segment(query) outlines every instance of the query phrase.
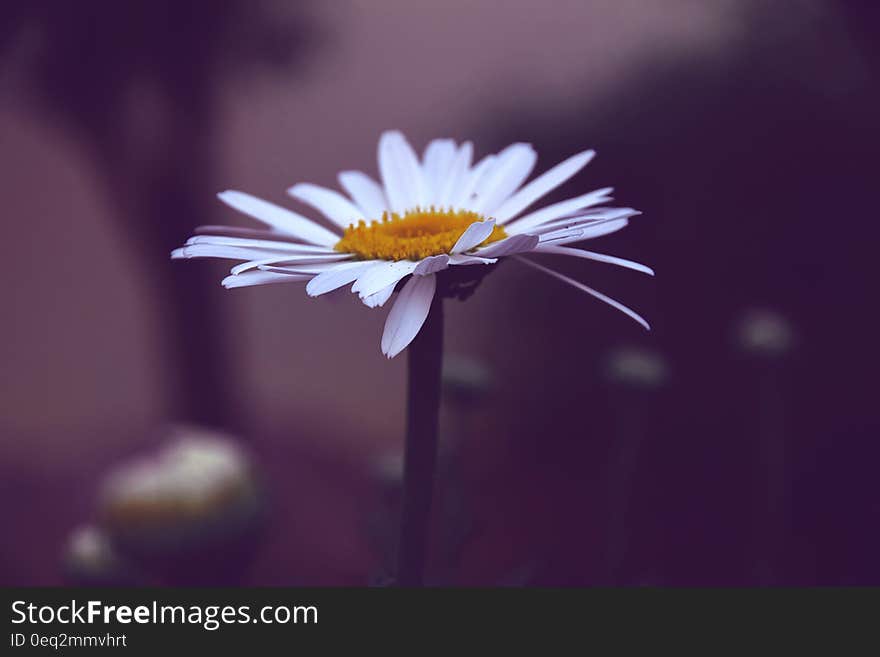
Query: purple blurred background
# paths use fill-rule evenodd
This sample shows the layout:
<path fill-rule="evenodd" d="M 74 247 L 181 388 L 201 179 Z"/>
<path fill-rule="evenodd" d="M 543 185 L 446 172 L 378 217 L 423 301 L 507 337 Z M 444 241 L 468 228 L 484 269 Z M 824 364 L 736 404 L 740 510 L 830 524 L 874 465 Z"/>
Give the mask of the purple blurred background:
<path fill-rule="evenodd" d="M 385 310 L 369 311 L 353 299 L 309 299 L 297 285 L 225 290 L 218 284 L 229 264 L 215 261 L 171 262 L 168 255 L 198 224 L 244 223 L 215 199 L 215 192 L 234 187 L 294 208 L 283 191 L 298 180 L 331 185 L 342 168 L 376 173 L 375 149 L 381 130 L 401 128 L 419 151 L 433 136 L 474 140 L 479 155 L 518 140 L 538 148 L 539 171 L 588 146 L 599 151 L 595 161 L 557 194 L 562 198 L 612 184 L 618 203 L 645 211 L 628 229 L 603 239 L 595 248 L 652 265 L 656 279 L 581 261 L 553 265 L 640 310 L 655 326 L 650 334 L 610 309 L 527 268 L 505 263 L 466 303 L 448 302 L 446 338 L 450 359 L 443 415 L 445 465 L 438 480 L 431 581 L 451 585 L 747 585 L 880 584 L 880 497 L 875 470 L 880 455 L 875 251 L 880 55 L 880 10 L 872 3 L 790 0 L 447 1 L 357 0 L 336 3 L 5 0 L 0 11 L 0 105 L 5 235 L 0 247 L 10 280 L 0 306 L 0 508 L 6 528 L 0 546 L 0 585 L 74 582 L 63 566 L 67 540 L 74 527 L 102 521 L 96 505 L 107 469 L 161 446 L 173 422 L 223 429 L 248 451 L 267 491 L 265 522 L 236 584 L 367 584 L 381 577 L 394 530 L 395 462 L 402 446 L 405 358 L 385 361 L 378 346 Z"/>

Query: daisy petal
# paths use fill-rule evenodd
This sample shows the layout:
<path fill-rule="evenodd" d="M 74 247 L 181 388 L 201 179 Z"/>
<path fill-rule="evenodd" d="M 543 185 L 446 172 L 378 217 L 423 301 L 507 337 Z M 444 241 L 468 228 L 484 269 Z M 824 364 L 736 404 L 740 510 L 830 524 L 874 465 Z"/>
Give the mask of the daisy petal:
<path fill-rule="evenodd" d="M 436 288 L 436 275 L 414 276 L 405 284 L 387 317 L 381 341 L 382 352 L 389 358 L 393 358 L 409 345 L 418 333 L 428 315 Z"/>
<path fill-rule="evenodd" d="M 238 276 L 234 275 L 230 275 L 223 279 L 222 284 L 225 288 L 230 289 L 251 286 L 278 283 L 303 282 L 313 277 L 310 275 L 296 275 L 282 274 L 273 272 L 255 271 L 251 271 Z"/>
<path fill-rule="evenodd" d="M 488 258 L 471 255 L 454 255 L 450 257 L 449 264 L 452 265 L 468 265 L 483 264 L 485 265 L 497 263 L 497 258 Z"/>
<path fill-rule="evenodd" d="M 537 235 L 517 234 L 500 241 L 491 244 L 474 252 L 477 255 L 486 258 L 495 258 L 512 255 L 518 253 L 532 251 L 538 244 L 540 239 Z"/>
<path fill-rule="evenodd" d="M 597 238 L 617 231 L 628 225 L 628 219 L 620 219 L 597 222 L 583 227 L 565 228 L 547 233 L 539 236 L 540 244 L 552 243 L 560 245 Z"/>
<path fill-rule="evenodd" d="M 401 213 L 408 209 L 424 204 L 426 196 L 422 170 L 415 152 L 402 134 L 397 131 L 389 131 L 382 134 L 379 143 L 379 166 L 390 208 L 394 212 Z"/>
<path fill-rule="evenodd" d="M 609 187 L 596 190 L 587 194 L 566 200 L 550 205 L 511 221 L 510 226 L 505 229 L 510 234 L 526 232 L 536 226 L 574 213 L 585 208 L 591 207 L 611 200 L 609 195 L 614 189 Z"/>
<path fill-rule="evenodd" d="M 421 260 L 413 271 L 413 275 L 422 276 L 435 273 L 443 270 L 447 268 L 450 262 L 450 256 L 444 254 L 439 255 L 430 256 Z"/>
<path fill-rule="evenodd" d="M 539 199 L 568 180 L 586 166 L 595 156 L 595 150 L 588 150 L 577 154 L 567 159 L 536 178 L 523 187 L 509 198 L 496 210 L 492 214 L 500 224 L 504 224 Z"/>
<path fill-rule="evenodd" d="M 477 246 L 486 240 L 494 230 L 495 224 L 494 218 L 483 221 L 475 222 L 469 225 L 462 235 L 460 236 L 451 250 L 451 254 L 458 254 L 469 250 Z"/>
<path fill-rule="evenodd" d="M 642 213 L 637 210 L 614 208 L 615 212 L 594 212 L 549 222 L 536 227 L 529 230 L 529 235 L 544 235 L 561 231 L 573 229 L 591 230 L 607 224 L 637 216 Z"/>
<path fill-rule="evenodd" d="M 289 188 L 286 192 L 293 197 L 313 207 L 338 226 L 344 229 L 360 220 L 365 218 L 361 210 L 338 192 L 308 183 L 300 183 Z"/>
<path fill-rule="evenodd" d="M 306 287 L 307 295 L 315 297 L 333 291 L 354 281 L 367 270 L 379 263 L 379 261 L 366 261 L 350 262 L 338 265 L 331 269 L 316 276 L 310 280 Z"/>
<path fill-rule="evenodd" d="M 650 326 L 646 320 L 633 310 L 613 299 L 583 284 L 560 273 L 554 271 L 521 256 L 516 256 L 517 260 L 530 266 L 593 296 L 598 299 L 610 305 L 631 318 L 648 330 L 650 330 Z"/>
<path fill-rule="evenodd" d="M 540 245 L 533 251 L 537 253 L 542 253 L 571 256 L 612 264 L 631 269 L 653 276 L 654 272 L 650 267 L 635 262 L 614 256 L 563 246 L 555 245 Z"/>
<path fill-rule="evenodd" d="M 631 208 L 597 208 L 584 213 L 544 223 L 529 230 L 530 234 L 541 234 L 565 228 L 586 227 L 597 225 L 614 220 L 631 218 L 643 214 Z"/>
<path fill-rule="evenodd" d="M 315 263 L 313 264 L 304 264 L 285 266 L 287 265 L 261 265 L 257 268 L 261 271 L 268 271 L 282 274 L 295 275 L 306 274 L 313 276 L 329 271 L 335 267 L 335 263 Z"/>
<path fill-rule="evenodd" d="M 380 307 L 384 305 L 390 298 L 397 284 L 397 281 L 382 290 L 366 297 L 362 299 L 364 304 L 371 308 Z"/>
<path fill-rule="evenodd" d="M 340 184 L 362 210 L 365 217 L 375 220 L 380 219 L 383 213 L 388 210 L 388 204 L 382 187 L 367 175 L 359 171 L 343 171 L 337 176 Z"/>
<path fill-rule="evenodd" d="M 309 243 L 327 246 L 334 245 L 340 237 L 303 216 L 279 206 L 245 193 L 230 190 L 218 194 L 218 198 L 226 204 L 267 224 L 280 231 Z"/>
<path fill-rule="evenodd" d="M 352 288 L 352 292 L 357 292 L 361 298 L 371 295 L 396 282 L 413 272 L 418 263 L 406 260 L 401 261 L 381 262 L 368 269 L 357 279 Z"/>
<path fill-rule="evenodd" d="M 280 250 L 276 251 L 232 246 L 205 244 L 197 244 L 175 249 L 171 254 L 171 259 L 196 258 L 214 258 L 240 260 L 253 260 L 275 255 L 281 257 L 285 256 L 290 257 L 290 253 Z"/>
<path fill-rule="evenodd" d="M 249 247 L 257 249 L 263 249 L 275 252 L 280 252 L 300 254 L 334 254 L 339 253 L 331 248 L 286 241 L 278 241 L 270 235 L 270 239 L 255 239 L 215 235 L 196 235 L 188 239 L 184 246 L 201 245 L 206 244 L 218 246 L 228 246 Z"/>
<path fill-rule="evenodd" d="M 470 209 L 488 215 L 493 215 L 495 210 L 526 180 L 533 169 L 538 156 L 530 144 L 517 143 L 508 147 L 498 154 L 498 160 L 484 180 L 480 182 L 475 192 L 477 197 Z"/>
<path fill-rule="evenodd" d="M 492 155 L 488 155 L 477 163 L 472 169 L 465 171 L 461 186 L 454 191 L 448 201 L 449 206 L 457 209 L 462 208 L 468 208 L 473 200 L 472 197 L 474 190 L 489 173 L 494 166 L 498 156 Z"/>
<path fill-rule="evenodd" d="M 448 178 L 450 168 L 456 155 L 456 149 L 455 142 L 451 139 L 434 139 L 426 147 L 423 158 L 423 167 L 425 182 L 427 190 L 426 205 L 438 205 L 440 189 Z"/>
<path fill-rule="evenodd" d="M 237 265 L 230 270 L 230 274 L 237 275 L 252 269 L 262 268 L 267 265 L 305 265 L 328 264 L 334 265 L 340 261 L 349 260 L 352 256 L 346 254 L 306 256 L 293 256 L 286 254 L 251 261 Z"/>
<path fill-rule="evenodd" d="M 473 146 L 471 142 L 465 142 L 458 150 L 453 161 L 450 166 L 447 176 L 442 182 L 436 198 L 436 203 L 438 207 L 453 207 L 453 202 L 455 190 L 459 188 L 463 183 L 469 171 L 470 166 L 473 153 Z"/>

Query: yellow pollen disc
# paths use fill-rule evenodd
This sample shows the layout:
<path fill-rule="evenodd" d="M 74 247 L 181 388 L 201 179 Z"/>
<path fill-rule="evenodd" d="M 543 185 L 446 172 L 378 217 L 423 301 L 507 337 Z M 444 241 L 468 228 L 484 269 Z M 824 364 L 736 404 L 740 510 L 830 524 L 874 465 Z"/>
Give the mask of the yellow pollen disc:
<path fill-rule="evenodd" d="M 382 220 L 368 222 L 362 220 L 346 229 L 341 239 L 334 247 L 337 251 L 355 254 L 363 259 L 400 260 L 418 260 L 431 256 L 449 253 L 459 238 L 472 223 L 485 219 L 476 212 L 436 209 L 432 206 L 428 209 L 407 210 L 403 215 L 383 213 Z M 503 228 L 497 225 L 482 245 L 501 240 L 507 236 Z"/>

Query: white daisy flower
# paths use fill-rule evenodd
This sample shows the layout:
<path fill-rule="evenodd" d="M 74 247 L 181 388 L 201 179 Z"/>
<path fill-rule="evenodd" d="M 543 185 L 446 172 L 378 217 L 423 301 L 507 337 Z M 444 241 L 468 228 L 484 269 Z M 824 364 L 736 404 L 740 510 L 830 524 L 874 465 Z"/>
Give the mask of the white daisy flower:
<path fill-rule="evenodd" d="M 426 318 L 444 270 L 456 267 L 490 266 L 511 256 L 613 306 L 648 329 L 648 323 L 636 312 L 586 285 L 521 256 L 531 253 L 576 257 L 618 265 L 653 275 L 652 269 L 629 260 L 568 246 L 620 230 L 638 210 L 606 206 L 613 188 L 604 188 L 537 209 L 530 208 L 541 198 L 579 172 L 596 155 L 593 150 L 579 152 L 525 184 L 538 158 L 530 144 L 517 143 L 473 163 L 473 143 L 439 139 L 429 142 L 421 161 L 400 131 L 388 131 L 379 139 L 378 156 L 381 184 L 359 171 L 342 171 L 337 178 L 346 194 L 308 183 L 299 183 L 287 190 L 291 196 L 319 211 L 330 225 L 329 229 L 302 215 L 237 190 L 219 193 L 222 202 L 268 225 L 262 230 L 216 226 L 201 226 L 182 248 L 172 251 L 172 258 L 210 257 L 242 260 L 222 282 L 226 289 L 274 283 L 305 282 L 308 295 L 318 296 L 348 285 L 368 307 L 384 306 L 400 283 L 406 279 L 387 318 L 381 342 L 382 352 L 389 358 L 396 356 L 416 337 Z"/>

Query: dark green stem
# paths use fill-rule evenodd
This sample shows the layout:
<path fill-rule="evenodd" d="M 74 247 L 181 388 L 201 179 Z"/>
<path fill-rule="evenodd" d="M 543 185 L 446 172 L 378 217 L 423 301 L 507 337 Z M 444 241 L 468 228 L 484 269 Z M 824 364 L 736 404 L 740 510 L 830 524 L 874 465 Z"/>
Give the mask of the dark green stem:
<path fill-rule="evenodd" d="M 441 372 L 443 341 L 443 299 L 438 293 L 434 299 L 427 318 L 420 332 L 408 348 L 408 399 L 407 404 L 403 504 L 397 557 L 398 563 L 396 582 L 401 587 L 423 587 L 438 441 L 438 418 L 441 387 Z"/>

